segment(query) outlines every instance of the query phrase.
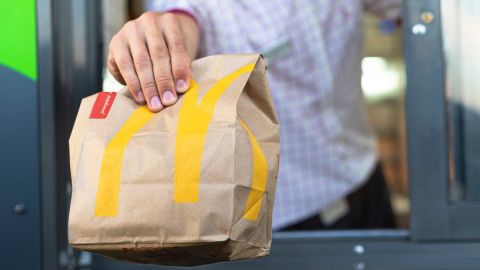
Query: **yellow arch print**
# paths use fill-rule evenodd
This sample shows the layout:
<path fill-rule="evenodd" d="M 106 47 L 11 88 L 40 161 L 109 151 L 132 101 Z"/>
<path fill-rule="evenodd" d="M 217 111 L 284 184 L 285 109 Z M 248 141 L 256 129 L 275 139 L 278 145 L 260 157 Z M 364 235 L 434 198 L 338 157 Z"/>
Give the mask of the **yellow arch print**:
<path fill-rule="evenodd" d="M 243 216 L 244 220 L 245 219 L 256 221 L 258 217 L 262 204 L 263 195 L 266 189 L 268 168 L 267 162 L 264 153 L 263 153 L 259 144 L 255 137 L 247 126 L 242 119 L 240 123 L 247 133 L 251 144 L 252 149 L 253 171 L 252 173 L 251 188 L 246 204 Z"/>
<path fill-rule="evenodd" d="M 132 112 L 132 113 L 120 129 L 107 145 L 104 151 L 100 173 L 96 197 L 95 216 L 116 216 L 118 211 L 118 206 L 120 187 L 120 182 L 124 152 L 128 143 L 133 135 L 141 129 L 155 114 L 149 111 L 149 110 L 146 106 L 142 106 Z"/>
<path fill-rule="evenodd" d="M 185 94 L 183 104 L 180 110 L 179 115 L 176 139 L 174 166 L 174 201 L 178 203 L 193 203 L 198 201 L 199 186 L 200 178 L 200 166 L 208 127 L 212 119 L 215 106 L 220 96 L 228 87 L 231 83 L 241 75 L 252 71 L 256 64 L 248 64 L 224 77 L 214 84 L 205 95 L 199 105 L 198 102 L 198 85 L 192 81 L 192 88 Z"/>

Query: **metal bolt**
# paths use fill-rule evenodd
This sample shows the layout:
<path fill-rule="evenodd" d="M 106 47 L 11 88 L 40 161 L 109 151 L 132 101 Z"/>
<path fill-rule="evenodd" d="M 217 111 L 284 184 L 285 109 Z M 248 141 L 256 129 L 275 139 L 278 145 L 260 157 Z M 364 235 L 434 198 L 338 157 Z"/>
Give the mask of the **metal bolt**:
<path fill-rule="evenodd" d="M 356 245 L 353 247 L 353 251 L 355 254 L 362 255 L 365 253 L 365 248 L 361 245 Z"/>
<path fill-rule="evenodd" d="M 412 28 L 412 33 L 417 36 L 422 36 L 426 34 L 427 33 L 427 29 L 425 25 L 421 24 L 415 24 Z"/>
<path fill-rule="evenodd" d="M 434 19 L 434 14 L 432 12 L 428 11 L 425 11 L 421 13 L 420 18 L 421 19 L 423 23 L 428 24 L 432 23 Z"/>
<path fill-rule="evenodd" d="M 91 266 L 92 262 L 92 255 L 91 253 L 82 251 L 79 255 L 78 260 L 78 266 L 82 267 Z"/>
<path fill-rule="evenodd" d="M 366 266 L 364 262 L 357 262 L 359 263 L 355 263 L 353 266 L 353 269 L 356 270 L 365 270 L 366 268 Z"/>
<path fill-rule="evenodd" d="M 14 210 L 17 215 L 24 215 L 26 213 L 27 209 L 26 205 L 24 203 L 20 203 L 16 205 L 15 204 Z"/>

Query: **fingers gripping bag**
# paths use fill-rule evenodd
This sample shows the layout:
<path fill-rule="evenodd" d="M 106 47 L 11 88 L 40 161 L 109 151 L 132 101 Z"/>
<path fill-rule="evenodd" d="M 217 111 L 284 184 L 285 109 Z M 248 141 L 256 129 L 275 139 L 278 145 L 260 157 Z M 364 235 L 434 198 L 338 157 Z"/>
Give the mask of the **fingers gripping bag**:
<path fill-rule="evenodd" d="M 83 99 L 70 138 L 70 159 L 73 190 L 69 215 L 69 242 L 75 248 L 133 262 L 168 265 L 197 265 L 223 261 L 252 258 L 268 255 L 271 243 L 271 224 L 279 156 L 279 125 L 266 78 L 266 63 L 259 54 L 209 56 L 192 62 L 192 78 L 189 91 L 179 97 L 177 103 L 157 113 L 150 112 L 146 106 L 136 104 L 125 88 L 118 93 L 101 92 Z"/>

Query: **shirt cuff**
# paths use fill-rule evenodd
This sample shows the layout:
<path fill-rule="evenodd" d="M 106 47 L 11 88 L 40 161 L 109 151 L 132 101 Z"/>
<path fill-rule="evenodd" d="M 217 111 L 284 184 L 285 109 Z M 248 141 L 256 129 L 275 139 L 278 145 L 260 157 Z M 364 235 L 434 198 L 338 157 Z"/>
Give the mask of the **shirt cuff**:
<path fill-rule="evenodd" d="M 197 17 L 190 11 L 186 9 L 178 8 L 171 8 L 173 9 L 168 9 L 164 12 L 168 12 L 176 14 L 180 14 L 188 16 L 194 20 L 197 25 L 198 26 L 199 26 L 199 22 Z"/>

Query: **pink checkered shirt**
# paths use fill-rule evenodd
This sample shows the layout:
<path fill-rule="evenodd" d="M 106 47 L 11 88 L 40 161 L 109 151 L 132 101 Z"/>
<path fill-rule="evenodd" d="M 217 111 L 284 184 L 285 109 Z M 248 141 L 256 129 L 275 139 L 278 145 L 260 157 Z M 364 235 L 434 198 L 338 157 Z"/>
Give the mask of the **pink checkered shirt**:
<path fill-rule="evenodd" d="M 164 11 L 179 10 L 189 13 L 197 20 L 202 32 L 200 50 L 200 56 L 228 53 L 262 52 L 269 60 L 268 77 L 281 126 L 281 156 L 273 218 L 273 228 L 277 229 L 299 221 L 317 213 L 330 204 L 346 196 L 366 180 L 377 162 L 376 141 L 367 123 L 360 84 L 362 49 L 362 12 L 365 8 L 391 19 L 397 19 L 400 14 L 400 0 L 270 0 L 266 1 L 252 0 L 153 0 L 148 3 L 149 10 Z"/>

